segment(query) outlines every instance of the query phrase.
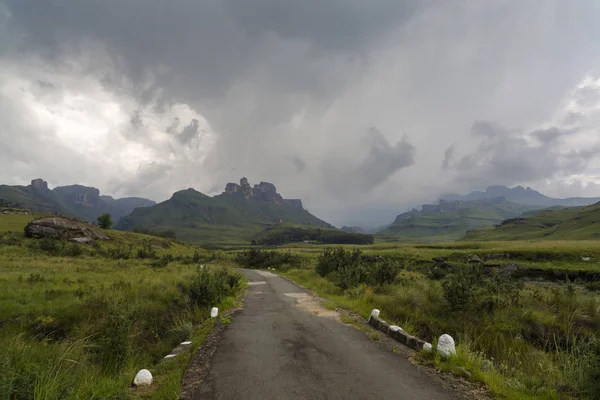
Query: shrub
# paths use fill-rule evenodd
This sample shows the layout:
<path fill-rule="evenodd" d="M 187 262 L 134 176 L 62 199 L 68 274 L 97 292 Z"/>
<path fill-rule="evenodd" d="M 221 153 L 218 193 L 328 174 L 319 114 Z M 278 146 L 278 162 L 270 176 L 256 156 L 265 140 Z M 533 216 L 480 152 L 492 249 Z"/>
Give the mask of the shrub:
<path fill-rule="evenodd" d="M 342 248 L 333 249 L 327 248 L 319 257 L 315 272 L 324 277 L 332 273 L 340 270 L 349 266 L 358 266 L 362 252 L 356 248 L 352 253 L 347 252 Z"/>
<path fill-rule="evenodd" d="M 157 258 L 157 254 L 155 249 L 154 249 L 150 243 L 144 243 L 141 248 L 140 247 L 137 251 L 137 258 L 144 259 L 152 259 Z"/>
<path fill-rule="evenodd" d="M 231 272 L 224 268 L 211 273 L 206 268 L 198 268 L 197 274 L 189 285 L 189 294 L 194 304 L 201 306 L 210 306 L 219 303 L 227 296 L 234 293 L 237 289 L 241 280 L 241 275 Z"/>
<path fill-rule="evenodd" d="M 300 257 L 289 252 L 284 253 L 272 250 L 263 250 L 255 248 L 250 248 L 252 249 L 245 250 L 237 254 L 235 258 L 235 262 L 240 265 L 251 269 L 260 268 L 279 267 L 284 264 L 288 264 L 295 267 L 299 267 L 302 261 Z"/>
<path fill-rule="evenodd" d="M 100 216 L 97 219 L 99 226 L 103 229 L 110 229 L 113 223 L 112 220 L 111 216 L 109 213 L 105 213 Z"/>

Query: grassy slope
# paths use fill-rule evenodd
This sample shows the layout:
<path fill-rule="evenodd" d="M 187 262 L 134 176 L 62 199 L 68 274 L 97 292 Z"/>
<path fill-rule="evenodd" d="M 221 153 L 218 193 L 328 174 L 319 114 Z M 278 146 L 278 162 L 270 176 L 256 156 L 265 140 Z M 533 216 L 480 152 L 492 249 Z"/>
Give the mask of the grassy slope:
<path fill-rule="evenodd" d="M 98 250 L 89 246 L 79 246 L 84 252 L 79 256 L 49 255 L 40 246 L 43 241 L 25 238 L 21 233 L 24 225 L 32 216 L 0 215 L 0 340 L 0 399 L 27 398 L 137 398 L 141 394 L 128 389 L 136 372 L 142 368 L 151 369 L 157 383 L 151 392 L 144 392 L 144 398 L 163 399 L 177 399 L 181 378 L 190 357 L 187 353 L 170 362 L 155 364 L 182 340 L 192 339 L 196 349 L 214 322 L 208 318 L 210 306 L 218 305 L 218 301 L 200 305 L 192 303 L 184 289 L 197 277 L 195 265 L 184 262 L 183 257 L 191 258 L 196 251 L 204 261 L 211 257 L 207 252 L 187 244 L 129 232 L 107 231 L 112 240 L 100 244 Z M 153 266 L 153 260 L 135 258 L 136 250 L 144 246 L 152 246 L 159 256 L 169 254 L 179 259 L 161 267 Z M 100 256 L 101 252 L 120 248 L 131 249 L 132 259 L 113 259 Z M 232 305 L 232 299 L 227 296 L 219 306 L 224 309 Z M 118 371 L 101 365 L 119 362 L 122 366 Z"/>
<path fill-rule="evenodd" d="M 469 230 L 496 224 L 508 218 L 516 217 L 527 211 L 531 210 L 531 207 L 508 202 L 495 205 L 474 205 L 467 203 L 458 211 L 430 214 L 395 222 L 386 229 L 376 235 L 383 240 L 417 242 L 423 242 L 455 240 L 461 237 Z"/>
<path fill-rule="evenodd" d="M 210 197 L 194 190 L 191 189 L 175 193 L 171 199 L 154 206 L 136 210 L 129 216 L 124 218 L 117 224 L 116 229 L 131 230 L 135 228 L 146 228 L 157 231 L 168 230 L 174 230 L 179 239 L 193 242 L 212 243 L 247 243 L 253 235 L 272 224 L 277 223 L 281 220 L 298 224 L 330 227 L 330 225 L 312 215 L 307 211 L 284 204 L 278 205 L 254 199 L 245 199 L 240 196 L 219 195 L 214 197 Z"/>
<path fill-rule="evenodd" d="M 578 208 L 570 208 L 544 211 L 528 217 L 522 220 L 509 221 L 498 227 L 474 230 L 466 234 L 461 240 L 468 241 L 529 240 L 595 240 L 600 239 L 600 203 L 594 205 Z"/>

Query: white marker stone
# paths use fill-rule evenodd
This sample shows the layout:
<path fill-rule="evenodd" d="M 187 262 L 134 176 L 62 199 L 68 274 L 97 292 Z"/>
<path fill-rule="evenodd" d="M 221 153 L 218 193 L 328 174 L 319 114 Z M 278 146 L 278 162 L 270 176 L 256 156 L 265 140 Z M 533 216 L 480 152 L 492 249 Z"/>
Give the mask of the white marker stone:
<path fill-rule="evenodd" d="M 180 344 L 182 345 L 189 345 L 193 343 L 190 341 L 185 341 Z"/>
<path fill-rule="evenodd" d="M 137 373 L 133 383 L 136 386 L 148 386 L 152 384 L 153 379 L 152 375 L 149 370 L 143 369 Z"/>
<path fill-rule="evenodd" d="M 433 346 L 432 348 L 432 344 L 427 342 L 423 346 L 423 350 L 428 353 L 432 352 Z"/>
<path fill-rule="evenodd" d="M 390 331 L 395 332 L 402 331 L 402 328 L 398 326 L 394 325 L 393 325 L 389 327 Z"/>
<path fill-rule="evenodd" d="M 373 317 L 378 318 L 380 314 L 380 310 L 376 309 L 373 309 L 371 313 L 371 317 Z"/>
<path fill-rule="evenodd" d="M 218 309 L 217 307 L 213 307 L 211 310 L 211 318 L 214 318 L 218 316 Z"/>
<path fill-rule="evenodd" d="M 440 337 L 438 341 L 437 350 L 440 355 L 444 357 L 448 357 L 456 355 L 456 351 L 454 339 L 448 334 L 445 334 Z"/>

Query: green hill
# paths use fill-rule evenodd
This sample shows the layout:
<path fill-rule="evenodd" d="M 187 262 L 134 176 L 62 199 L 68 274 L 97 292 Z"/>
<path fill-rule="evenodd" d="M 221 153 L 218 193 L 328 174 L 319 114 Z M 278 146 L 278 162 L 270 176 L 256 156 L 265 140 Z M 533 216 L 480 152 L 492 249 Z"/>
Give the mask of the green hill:
<path fill-rule="evenodd" d="M 259 245 L 281 245 L 289 243 L 307 242 L 314 242 L 324 244 L 347 244 L 362 245 L 374 243 L 374 236 L 372 235 L 350 232 L 346 232 L 341 230 L 325 228 L 314 226 L 309 226 L 289 224 L 279 224 L 268 227 L 253 237 L 252 243 Z"/>
<path fill-rule="evenodd" d="M 505 220 L 501 224 L 483 229 L 470 230 L 461 240 L 470 241 L 513 240 L 579 240 L 600 239 L 600 202 L 592 206 L 544 210 L 530 216 Z"/>
<path fill-rule="evenodd" d="M 130 215 L 121 219 L 115 228 L 125 230 L 147 229 L 151 231 L 174 231 L 178 239 L 201 243 L 247 243 L 260 231 L 274 224 L 289 223 L 327 228 L 334 228 L 331 225 L 317 218 L 304 209 L 300 200 L 285 200 L 278 194 L 274 185 L 263 181 L 252 189 L 244 177 L 240 185 L 229 183 L 224 193 L 211 197 L 192 189 L 176 192 L 171 199 L 151 207 L 137 209 Z"/>
<path fill-rule="evenodd" d="M 3 204 L 37 211 L 70 215 L 85 219 L 89 221 L 95 221 L 97 217 L 105 213 L 110 213 L 115 221 L 122 217 L 131 213 L 135 208 L 151 206 L 157 203 L 150 200 L 136 197 L 117 199 L 107 196 L 101 196 L 98 189 L 79 185 L 74 185 L 59 187 L 50 190 L 46 182 L 41 179 L 34 179 L 29 186 L 16 186 L 0 185 L 0 206 Z"/>
<path fill-rule="evenodd" d="M 510 202 L 502 198 L 468 201 L 440 201 L 439 205 L 424 205 L 422 210 L 413 209 L 412 211 L 399 215 L 391 225 L 376 235 L 383 240 L 417 242 L 423 242 L 455 240 L 461 237 L 468 231 L 473 229 L 497 224 L 506 219 L 519 216 L 528 211 L 535 209 L 536 207 L 523 205 Z"/>

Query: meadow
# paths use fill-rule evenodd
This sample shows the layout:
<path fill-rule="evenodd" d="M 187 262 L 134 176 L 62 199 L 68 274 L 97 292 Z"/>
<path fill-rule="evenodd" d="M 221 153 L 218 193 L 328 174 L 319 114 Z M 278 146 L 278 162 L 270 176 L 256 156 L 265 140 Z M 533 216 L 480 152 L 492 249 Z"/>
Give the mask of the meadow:
<path fill-rule="evenodd" d="M 266 249 L 235 249 L 234 256 L 237 263 L 252 268 L 275 268 L 280 273 L 315 291 L 338 307 L 357 312 L 366 319 L 374 308 L 380 309 L 382 318 L 435 345 L 437 338 L 444 333 L 452 335 L 458 343 L 456 358 L 443 359 L 434 353 L 419 353 L 416 357 L 420 362 L 479 383 L 499 398 L 526 399 L 600 398 L 600 295 L 597 276 L 589 273 L 600 272 L 599 264 L 600 248 L 596 242 L 501 242 L 392 245 L 322 247 L 315 245 L 300 245 Z M 534 276 L 512 276 L 507 268 L 511 263 L 521 265 L 525 269 L 545 273 Z M 474 255 L 489 261 L 478 263 L 468 263 Z"/>
<path fill-rule="evenodd" d="M 243 275 L 226 268 L 200 268 L 200 263 L 219 263 L 218 254 L 178 242 L 139 234 L 107 231 L 112 240 L 91 246 L 49 239 L 28 239 L 23 236 L 22 227 L 30 216 L 14 215 L 0 215 L 0 372 L 0 399 L 176 399 L 179 394 L 181 378 L 191 356 L 191 351 L 172 360 L 160 362 L 176 345 L 185 340 L 193 340 L 193 350 L 198 347 L 214 323 L 210 317 L 210 307 L 217 306 L 223 311 L 232 305 L 244 286 Z M 143 367 L 154 373 L 156 383 L 150 389 L 138 390 L 131 387 L 133 377 Z"/>

